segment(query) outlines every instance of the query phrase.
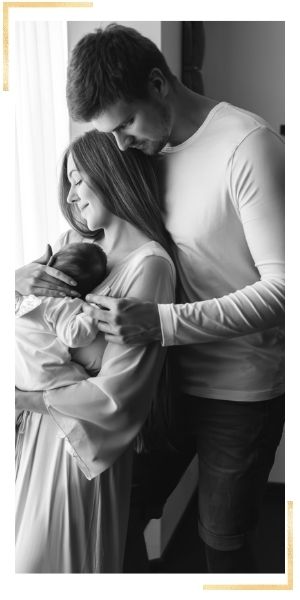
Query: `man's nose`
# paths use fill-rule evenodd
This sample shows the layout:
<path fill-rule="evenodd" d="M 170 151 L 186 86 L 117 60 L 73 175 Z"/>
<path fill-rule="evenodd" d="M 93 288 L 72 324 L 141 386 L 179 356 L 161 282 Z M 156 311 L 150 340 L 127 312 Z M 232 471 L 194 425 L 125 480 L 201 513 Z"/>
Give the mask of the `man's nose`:
<path fill-rule="evenodd" d="M 118 146 L 121 151 L 125 151 L 132 143 L 133 139 L 133 136 L 129 136 L 122 132 L 113 132 L 115 138 Z"/>
<path fill-rule="evenodd" d="M 79 197 L 77 193 L 74 185 L 71 185 L 67 198 L 67 203 L 70 204 L 77 202 L 79 199 Z"/>

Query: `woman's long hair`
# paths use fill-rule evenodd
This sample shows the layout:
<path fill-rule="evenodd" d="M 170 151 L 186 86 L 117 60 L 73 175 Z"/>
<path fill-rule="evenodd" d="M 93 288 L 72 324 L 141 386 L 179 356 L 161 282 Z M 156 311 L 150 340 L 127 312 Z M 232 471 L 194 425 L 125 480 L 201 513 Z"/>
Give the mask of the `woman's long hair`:
<path fill-rule="evenodd" d="M 133 149 L 129 149 L 124 152 L 120 151 L 112 135 L 101 133 L 96 130 L 90 130 L 70 144 L 64 155 L 60 181 L 60 205 L 62 212 L 72 228 L 87 237 L 96 237 L 101 236 L 101 229 L 90 232 L 75 203 L 68 204 L 67 199 L 70 189 L 70 184 L 67 174 L 67 159 L 71 152 L 76 167 L 88 178 L 86 182 L 94 192 L 99 194 L 104 205 L 110 212 L 134 225 L 152 240 L 160 243 L 170 256 L 177 270 L 177 258 L 176 247 L 163 222 L 163 205 L 160 192 L 161 184 L 158 179 L 159 159 L 145 155 L 140 151 Z M 170 369 L 169 352 L 166 358 L 156 397 L 153 402 L 148 419 L 137 438 L 136 449 L 139 453 L 146 450 L 150 451 L 153 445 L 159 446 L 168 445 L 167 439 L 172 407 L 174 387 L 172 383 L 173 376 L 169 377 Z M 176 288 L 178 291 L 178 278 Z"/>
<path fill-rule="evenodd" d="M 158 158 L 144 155 L 141 151 L 129 149 L 124 152 L 120 151 L 112 135 L 103 133 L 92 129 L 71 143 L 64 155 L 59 187 L 60 207 L 64 216 L 73 229 L 87 237 L 96 237 L 101 235 L 101 229 L 94 231 L 89 230 L 75 203 L 67 204 L 67 198 L 70 188 L 70 183 L 67 176 L 67 159 L 71 152 L 76 167 L 88 178 L 86 182 L 94 192 L 99 194 L 104 205 L 111 213 L 135 226 L 152 240 L 158 242 L 168 252 L 176 266 L 177 259 L 175 245 L 169 233 L 165 228 L 162 216 L 163 209 L 158 180 Z"/>

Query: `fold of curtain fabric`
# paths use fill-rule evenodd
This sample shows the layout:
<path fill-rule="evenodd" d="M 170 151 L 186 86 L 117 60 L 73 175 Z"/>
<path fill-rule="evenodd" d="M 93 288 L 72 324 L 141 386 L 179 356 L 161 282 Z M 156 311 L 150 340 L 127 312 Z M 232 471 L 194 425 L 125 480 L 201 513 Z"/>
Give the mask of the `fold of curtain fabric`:
<path fill-rule="evenodd" d="M 15 32 L 15 64 L 13 86 L 15 94 L 16 118 L 16 199 L 15 207 L 16 219 L 16 266 L 19 266 L 43 254 L 47 242 L 53 243 L 59 235 L 68 226 L 59 213 L 57 191 L 58 169 L 62 154 L 69 141 L 69 122 L 65 97 L 67 58 L 67 24 L 62 22 L 17 22 Z"/>
<path fill-rule="evenodd" d="M 199 21 L 182 21 L 182 81 L 187 87 L 200 94 L 204 94 L 204 88 L 202 74 L 202 67 L 205 49 L 205 39 L 203 22 Z"/>

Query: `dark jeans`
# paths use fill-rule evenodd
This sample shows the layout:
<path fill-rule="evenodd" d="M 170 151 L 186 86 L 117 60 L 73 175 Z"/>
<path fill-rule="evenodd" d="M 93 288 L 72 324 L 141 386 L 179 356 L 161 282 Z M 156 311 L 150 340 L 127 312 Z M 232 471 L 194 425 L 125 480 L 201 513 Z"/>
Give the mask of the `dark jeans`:
<path fill-rule="evenodd" d="M 199 467 L 198 506 L 199 516 L 199 534 L 206 544 L 217 550 L 236 550 L 244 545 L 248 536 L 256 527 L 268 478 L 282 434 L 284 422 L 284 396 L 265 401 L 255 402 L 240 402 L 191 397 L 186 395 L 181 399 L 180 422 L 185 433 L 196 436 Z"/>
<path fill-rule="evenodd" d="M 132 496 L 125 564 L 125 572 L 148 572 L 146 549 L 142 532 L 150 518 L 160 518 L 165 503 L 197 450 L 199 458 L 199 533 L 206 545 L 217 550 L 235 551 L 245 546 L 249 535 L 256 527 L 269 473 L 273 464 L 276 450 L 281 438 L 284 421 L 284 397 L 262 402 L 248 403 L 199 398 L 185 396 L 175 403 L 176 428 L 172 427 L 170 439 L 174 445 L 174 451 L 156 452 L 134 456 Z M 210 572 L 231 572 L 223 566 L 210 567 Z M 235 561 L 233 572 L 240 572 Z"/>

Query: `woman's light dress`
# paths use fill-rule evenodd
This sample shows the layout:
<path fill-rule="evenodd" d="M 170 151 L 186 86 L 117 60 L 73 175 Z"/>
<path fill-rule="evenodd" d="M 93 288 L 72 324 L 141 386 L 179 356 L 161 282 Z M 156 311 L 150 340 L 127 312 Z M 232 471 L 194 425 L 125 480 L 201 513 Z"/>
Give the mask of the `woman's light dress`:
<path fill-rule="evenodd" d="M 16 484 L 16 573 L 80 573 L 121 572 L 126 538 L 130 496 L 133 441 L 145 419 L 161 373 L 165 352 L 160 343 L 133 347 L 111 343 L 107 344 L 99 337 L 88 349 L 88 362 L 96 368 L 101 359 L 101 369 L 98 375 L 73 385 L 49 390 L 43 394 L 49 415 L 25 412 L 17 441 L 18 457 Z M 129 296 L 162 303 L 174 301 L 175 275 L 174 267 L 169 257 L 158 243 L 148 242 L 130 254 L 113 269 L 105 280 L 97 289 L 97 293 L 120 297 Z M 60 245 L 83 239 L 72 230 L 62 237 Z M 74 352 L 74 358 L 84 362 L 86 358 L 80 349 Z"/>

